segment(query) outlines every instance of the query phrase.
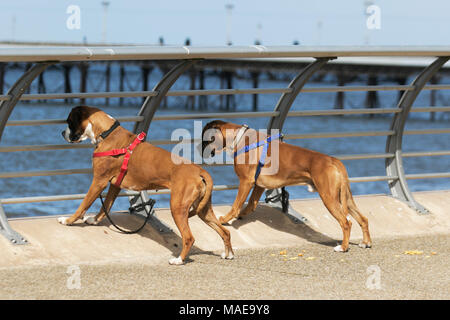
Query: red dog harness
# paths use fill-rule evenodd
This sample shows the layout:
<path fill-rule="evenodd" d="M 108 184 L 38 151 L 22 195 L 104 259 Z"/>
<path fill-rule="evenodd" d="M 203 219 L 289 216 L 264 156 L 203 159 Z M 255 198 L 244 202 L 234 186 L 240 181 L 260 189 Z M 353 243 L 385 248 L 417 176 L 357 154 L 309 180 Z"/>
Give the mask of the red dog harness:
<path fill-rule="evenodd" d="M 136 146 L 140 144 L 145 138 L 146 134 L 142 131 L 135 139 L 127 148 L 115 149 L 109 151 L 93 153 L 93 157 L 116 156 L 120 155 L 125 154 L 119 175 L 116 181 L 115 186 L 120 187 L 120 185 L 128 168 L 128 163 L 132 153 Z"/>

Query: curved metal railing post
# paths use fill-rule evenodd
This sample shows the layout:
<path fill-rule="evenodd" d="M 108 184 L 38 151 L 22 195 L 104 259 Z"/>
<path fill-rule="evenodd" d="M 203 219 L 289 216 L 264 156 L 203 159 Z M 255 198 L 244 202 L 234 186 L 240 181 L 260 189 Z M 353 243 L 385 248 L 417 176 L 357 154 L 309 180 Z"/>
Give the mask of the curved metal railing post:
<path fill-rule="evenodd" d="M 274 110 L 276 112 L 280 113 L 276 116 L 272 117 L 268 125 L 268 130 L 274 129 L 278 129 L 281 131 L 285 120 L 293 103 L 300 92 L 304 86 L 314 73 L 321 68 L 330 60 L 334 59 L 336 58 L 318 58 L 303 69 L 291 82 L 288 87 L 290 91 L 282 94 Z"/>
<path fill-rule="evenodd" d="M 144 120 L 135 124 L 134 131 L 135 133 L 140 132 L 147 132 L 156 111 L 172 86 L 181 75 L 197 61 L 195 60 L 184 60 L 175 66 L 168 72 L 167 72 L 154 88 L 153 91 L 157 93 L 155 96 L 148 96 L 145 100 L 137 116 L 143 116 Z"/>
<path fill-rule="evenodd" d="M 394 197 L 407 203 L 412 208 L 421 214 L 426 214 L 430 212 L 416 201 L 410 191 L 406 180 L 402 158 L 402 143 L 405 124 L 413 104 L 418 95 L 426 84 L 432 77 L 450 58 L 450 57 L 439 57 L 430 65 L 421 72 L 411 84 L 414 88 L 413 90 L 405 91 L 398 104 L 398 108 L 402 111 L 394 115 L 390 128 L 395 133 L 387 137 L 386 146 L 386 152 L 395 155 L 391 158 L 387 158 L 385 163 L 387 175 L 391 177 L 398 177 L 389 182 L 390 191 Z"/>
<path fill-rule="evenodd" d="M 38 63 L 34 65 L 29 69 L 12 85 L 7 94 L 9 99 L 0 102 L 0 141 L 7 122 L 20 97 L 24 94 L 34 79 L 40 75 L 49 65 L 54 64 L 51 62 L 46 62 L 44 63 Z M 3 234 L 12 244 L 26 244 L 27 240 L 11 228 L 8 221 L 0 200 L 0 234 Z"/>
<path fill-rule="evenodd" d="M 282 94 L 274 110 L 275 112 L 279 112 L 277 116 L 273 116 L 270 120 L 268 126 L 268 130 L 277 129 L 281 132 L 285 120 L 294 101 L 304 86 L 314 73 L 325 65 L 330 60 L 336 58 L 329 57 L 325 58 L 318 58 L 303 69 L 291 82 L 288 87 L 290 91 Z M 274 189 L 272 190 L 267 190 L 265 202 L 270 204 L 279 208 L 290 218 L 296 223 L 305 222 L 308 220 L 289 206 L 289 205 L 285 189 Z"/>
<path fill-rule="evenodd" d="M 0 142 L 5 127 L 11 113 L 22 95 L 26 92 L 27 88 L 31 85 L 32 81 L 37 77 L 49 66 L 54 63 L 50 62 L 43 63 L 37 63 L 29 69 L 12 85 L 7 94 L 10 98 L 6 100 L 0 102 Z"/>
<path fill-rule="evenodd" d="M 197 61 L 194 60 L 184 60 L 176 65 L 168 72 L 167 72 L 154 88 L 153 91 L 157 93 L 155 96 L 148 96 L 141 107 L 138 116 L 143 116 L 144 120 L 135 124 L 134 131 L 136 133 L 141 132 L 145 132 L 147 133 L 154 116 L 158 108 L 172 86 L 181 75 Z M 155 228 L 155 229 L 162 233 L 168 233 L 172 231 L 170 227 L 157 218 L 153 210 L 153 212 L 147 222 Z M 139 195 L 130 197 L 129 196 L 130 208 L 143 207 L 140 205 L 148 201 L 149 197 L 147 191 L 142 191 Z M 144 208 L 134 211 L 138 214 L 144 214 Z M 145 210 L 151 210 L 148 205 Z"/>

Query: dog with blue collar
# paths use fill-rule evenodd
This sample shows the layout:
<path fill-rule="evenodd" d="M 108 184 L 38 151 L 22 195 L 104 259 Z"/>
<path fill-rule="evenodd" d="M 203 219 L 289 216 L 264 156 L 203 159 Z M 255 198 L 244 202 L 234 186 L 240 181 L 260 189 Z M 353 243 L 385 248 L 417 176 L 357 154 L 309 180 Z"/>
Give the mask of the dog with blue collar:
<path fill-rule="evenodd" d="M 368 220 L 358 209 L 352 195 L 346 168 L 340 160 L 328 155 L 282 142 L 278 132 L 268 134 L 240 125 L 215 119 L 204 126 L 202 134 L 202 151 L 204 159 L 226 150 L 234 156 L 234 169 L 239 179 L 238 193 L 230 211 L 224 216 L 219 218 L 220 222 L 224 224 L 235 218 L 244 216 L 254 211 L 265 189 L 276 189 L 291 185 L 307 185 L 309 191 L 317 191 L 327 209 L 339 223 L 343 233 L 343 242 L 333 249 L 337 252 L 344 252 L 348 251 L 351 226 L 350 215 L 357 221 L 363 231 L 363 239 L 359 246 L 363 248 L 370 248 L 372 244 L 368 224 Z M 246 207 L 240 211 L 252 188 L 252 192 Z"/>

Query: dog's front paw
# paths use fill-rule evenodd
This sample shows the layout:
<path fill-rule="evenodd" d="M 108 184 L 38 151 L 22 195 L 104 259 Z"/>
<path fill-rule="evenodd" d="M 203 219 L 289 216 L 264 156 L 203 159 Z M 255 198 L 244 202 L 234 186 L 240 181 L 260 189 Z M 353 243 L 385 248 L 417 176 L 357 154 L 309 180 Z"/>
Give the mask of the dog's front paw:
<path fill-rule="evenodd" d="M 83 222 L 89 225 L 97 225 L 98 223 L 95 218 L 95 216 L 88 216 L 83 218 Z"/>
<path fill-rule="evenodd" d="M 230 260 L 234 259 L 234 256 L 232 252 L 229 252 L 227 255 L 224 251 L 221 255 L 221 258 L 224 259 Z"/>
<path fill-rule="evenodd" d="M 182 257 L 178 257 L 176 258 L 174 257 L 170 259 L 169 262 L 170 265 L 183 265 L 184 263 L 182 259 L 180 258 Z"/>
<path fill-rule="evenodd" d="M 337 252 L 347 252 L 348 250 L 349 249 L 344 250 L 341 245 L 337 245 L 339 246 L 334 247 L 334 251 Z"/>
<path fill-rule="evenodd" d="M 65 225 L 71 225 L 66 221 L 70 218 L 66 217 L 59 217 L 57 220 L 60 224 Z"/>

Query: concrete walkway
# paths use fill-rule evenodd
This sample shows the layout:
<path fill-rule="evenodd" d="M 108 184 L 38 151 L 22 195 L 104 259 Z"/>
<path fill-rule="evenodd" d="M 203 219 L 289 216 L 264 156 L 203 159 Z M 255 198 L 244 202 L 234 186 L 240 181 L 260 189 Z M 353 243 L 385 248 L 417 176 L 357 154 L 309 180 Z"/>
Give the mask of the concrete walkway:
<path fill-rule="evenodd" d="M 362 196 L 355 199 L 362 212 L 368 217 L 374 245 L 373 249 L 360 249 L 357 245 L 361 236 L 360 227 L 353 221 L 350 251 L 346 253 L 334 253 L 332 248 L 341 240 L 341 232 L 337 223 L 326 210 L 319 200 L 306 200 L 292 201 L 292 206 L 308 219 L 307 224 L 296 224 L 276 210 L 261 204 L 255 213 L 242 220 L 237 220 L 228 225 L 237 257 L 232 261 L 221 260 L 222 242 L 218 235 L 196 217 L 191 218 L 190 223 L 196 242 L 187 264 L 183 266 L 169 266 L 167 262 L 171 255 L 179 255 L 181 241 L 168 210 L 158 210 L 157 215 L 174 229 L 174 233 L 163 236 L 148 226 L 137 235 L 126 235 L 117 232 L 106 222 L 100 226 L 88 226 L 81 223 L 70 227 L 59 225 L 55 217 L 47 218 L 11 220 L 12 227 L 28 239 L 31 244 L 23 246 L 13 246 L 0 237 L 0 299 L 102 299 L 106 298 L 135 299 L 370 299 L 449 299 L 450 277 L 449 266 L 450 236 L 450 191 L 415 193 L 416 199 L 433 212 L 428 216 L 420 216 L 401 202 L 386 196 Z M 124 216 L 116 217 L 122 225 L 140 222 Z M 215 211 L 219 217 L 227 212 L 229 206 L 216 206 Z"/>

